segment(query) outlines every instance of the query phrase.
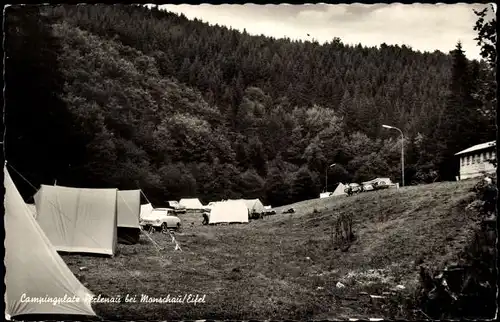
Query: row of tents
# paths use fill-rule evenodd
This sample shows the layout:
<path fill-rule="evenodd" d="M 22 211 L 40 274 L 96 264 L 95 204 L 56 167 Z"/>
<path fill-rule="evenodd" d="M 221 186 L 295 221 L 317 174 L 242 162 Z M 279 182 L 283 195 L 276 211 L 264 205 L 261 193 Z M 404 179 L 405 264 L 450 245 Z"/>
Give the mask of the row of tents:
<path fill-rule="evenodd" d="M 385 188 L 394 187 L 399 188 L 399 184 L 392 182 L 390 178 L 375 178 L 375 179 L 368 181 L 363 182 L 359 185 L 354 183 L 344 185 L 343 183 L 339 183 L 334 191 L 335 192 L 328 192 L 320 193 L 320 198 L 325 198 L 333 196 L 337 196 L 346 195 L 349 187 L 355 185 L 362 188 L 361 191 L 366 191 L 375 190 L 381 188 Z"/>
<path fill-rule="evenodd" d="M 346 195 L 345 191 L 345 187 L 346 188 L 348 187 L 342 183 L 339 183 L 334 191 L 335 192 L 328 192 L 320 193 L 320 198 L 326 198 L 331 196 L 335 196 Z"/>
<path fill-rule="evenodd" d="M 6 234 L 5 243 L 5 257 L 4 261 L 6 268 L 5 283 L 6 287 L 5 300 L 6 305 L 5 316 L 7 320 L 14 318 L 19 319 L 29 316 L 50 316 L 73 315 L 96 316 L 91 306 L 92 293 L 78 280 L 57 252 L 104 254 L 114 256 L 117 243 L 132 244 L 138 242 L 141 231 L 139 221 L 141 209 L 140 190 L 90 189 L 43 185 L 34 197 L 35 204 L 26 204 L 4 165 L 5 209 L 4 221 Z M 249 213 L 264 212 L 267 208 L 257 199 L 252 200 L 230 200 L 212 203 L 211 208 L 210 223 L 233 222 L 249 222 Z M 203 209 L 203 205 L 190 202 L 183 202 L 188 209 Z"/>
<path fill-rule="evenodd" d="M 184 198 L 179 201 L 180 206 L 189 210 L 204 210 L 208 208 L 212 208 L 211 206 L 218 202 L 212 202 L 205 206 L 201 203 L 199 199 L 195 198 Z M 254 213 L 260 213 L 265 212 L 266 208 L 260 200 L 261 199 L 239 199 L 235 200 L 224 200 L 227 201 L 243 201 L 248 209 L 249 212 Z M 224 201 L 219 201 L 220 203 Z"/>
<path fill-rule="evenodd" d="M 209 224 L 226 223 L 245 223 L 249 222 L 249 216 L 253 214 L 260 214 L 264 213 L 268 210 L 259 199 L 249 199 L 227 200 L 212 202 L 205 206 L 196 198 L 184 198 L 179 201 L 179 205 L 188 210 L 204 210 L 210 212 L 209 220 Z M 151 206 L 142 205 L 141 216 L 145 215 L 152 210 Z"/>
<path fill-rule="evenodd" d="M 39 220 L 35 219 L 33 211 L 24 201 L 11 178 L 7 169 L 4 165 L 4 179 L 5 195 L 4 199 L 5 251 L 4 263 L 6 268 L 5 281 L 6 291 L 4 297 L 6 306 L 5 311 L 6 321 L 12 318 L 21 319 L 28 316 L 59 316 L 64 315 L 97 316 L 91 306 L 92 293 L 78 280 L 57 252 L 58 248 L 54 246 L 49 237 L 58 236 L 53 240 L 70 241 L 69 245 L 78 245 L 71 240 L 82 240 L 89 244 L 83 247 L 103 249 L 109 249 L 108 245 L 102 246 L 103 240 L 88 242 L 89 238 L 82 237 L 83 233 L 78 233 L 73 237 L 74 227 L 77 223 L 68 221 L 59 216 L 59 220 L 52 220 L 54 226 L 49 229 L 48 233 L 42 228 Z M 47 193 L 43 193 L 37 196 L 47 204 L 53 203 L 70 208 L 60 195 L 56 198 L 46 198 Z M 93 215 L 78 221 L 78 225 L 88 226 L 97 219 L 98 226 L 102 221 Z M 73 208 L 89 213 L 89 209 L 84 207 L 79 201 L 88 197 L 80 198 L 74 199 Z M 48 205 L 38 209 L 37 218 L 46 218 L 45 207 L 51 209 Z M 108 232 L 106 239 L 111 245 L 112 233 Z M 111 194 L 105 193 L 103 200 L 112 199 Z M 106 222 L 116 221 L 117 216 L 113 215 Z M 44 219 L 40 221 L 46 226 L 49 221 Z"/>
<path fill-rule="evenodd" d="M 139 217 L 140 213 L 140 190 L 95 189 L 42 185 L 34 197 L 35 204 L 28 206 L 38 224 L 57 251 L 73 253 L 88 253 L 108 255 L 114 256 L 117 243 L 128 244 L 134 244 L 139 241 L 140 233 Z"/>

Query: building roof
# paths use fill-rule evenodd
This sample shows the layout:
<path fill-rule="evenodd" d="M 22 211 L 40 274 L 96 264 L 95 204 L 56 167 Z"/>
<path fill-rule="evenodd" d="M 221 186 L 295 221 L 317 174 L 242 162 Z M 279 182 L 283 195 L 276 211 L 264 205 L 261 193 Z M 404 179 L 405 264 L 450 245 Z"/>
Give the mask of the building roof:
<path fill-rule="evenodd" d="M 485 149 L 496 146 L 496 141 L 491 141 L 489 142 L 488 142 L 472 146 L 473 147 L 468 148 L 457 153 L 454 155 L 458 155 L 467 153 L 471 152 Z"/>

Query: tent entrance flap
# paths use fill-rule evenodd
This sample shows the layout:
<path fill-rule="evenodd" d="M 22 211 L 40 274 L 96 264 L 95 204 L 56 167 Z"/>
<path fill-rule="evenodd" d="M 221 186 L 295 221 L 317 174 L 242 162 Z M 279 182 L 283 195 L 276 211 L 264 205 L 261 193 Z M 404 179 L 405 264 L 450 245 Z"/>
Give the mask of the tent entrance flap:
<path fill-rule="evenodd" d="M 137 244 L 139 241 L 141 232 L 140 228 L 118 227 L 117 231 L 118 235 L 118 243 L 126 245 L 130 245 Z"/>
<path fill-rule="evenodd" d="M 140 219 L 141 207 L 140 200 L 141 190 L 122 190 L 117 192 L 117 233 L 118 243 L 127 245 L 136 244 L 139 242 L 140 232 Z"/>

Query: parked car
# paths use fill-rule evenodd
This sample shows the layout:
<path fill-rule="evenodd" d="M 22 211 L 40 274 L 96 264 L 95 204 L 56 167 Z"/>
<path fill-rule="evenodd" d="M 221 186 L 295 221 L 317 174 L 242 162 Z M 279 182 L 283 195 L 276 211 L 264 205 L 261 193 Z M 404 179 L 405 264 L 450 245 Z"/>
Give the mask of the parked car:
<path fill-rule="evenodd" d="M 173 209 L 173 212 L 177 214 L 182 214 L 186 213 L 186 207 L 181 205 L 180 205 L 178 201 L 168 201 L 168 206 Z"/>
<path fill-rule="evenodd" d="M 389 180 L 382 180 L 384 179 L 376 181 L 373 185 L 376 190 L 384 189 L 388 189 L 393 183 Z"/>
<path fill-rule="evenodd" d="M 275 215 L 276 213 L 276 211 L 271 208 L 273 207 L 269 206 L 264 206 L 264 216 Z"/>
<path fill-rule="evenodd" d="M 370 185 L 372 186 L 374 190 L 387 189 L 393 186 L 395 186 L 390 179 L 391 178 L 378 178 L 368 181 L 362 183 L 363 187 Z"/>
<path fill-rule="evenodd" d="M 373 184 L 363 184 L 362 187 L 363 191 L 370 191 L 375 190 L 375 189 Z"/>
<path fill-rule="evenodd" d="M 145 230 L 149 231 L 153 229 L 157 231 L 160 231 L 164 229 L 178 229 L 181 227 L 181 223 L 180 219 L 176 216 L 170 214 L 173 213 L 173 209 L 163 208 L 154 208 L 148 216 L 140 219 L 140 224 Z"/>
<path fill-rule="evenodd" d="M 344 190 L 345 194 L 346 192 L 348 196 L 355 194 L 363 192 L 363 187 L 360 185 L 356 183 L 349 183 L 345 189 Z"/>

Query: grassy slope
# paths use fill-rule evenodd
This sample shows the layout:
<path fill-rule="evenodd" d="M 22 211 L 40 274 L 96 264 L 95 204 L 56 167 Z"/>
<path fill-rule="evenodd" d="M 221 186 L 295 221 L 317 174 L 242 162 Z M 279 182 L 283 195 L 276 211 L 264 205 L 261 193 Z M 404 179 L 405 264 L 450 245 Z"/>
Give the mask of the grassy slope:
<path fill-rule="evenodd" d="M 385 312 L 377 302 L 370 302 L 368 296 L 358 294 L 362 291 L 380 295 L 383 291 L 398 284 L 404 285 L 403 294 L 409 294 L 418 283 L 415 259 L 422 257 L 429 265 L 441 265 L 455 256 L 466 244 L 476 223 L 466 215 L 464 208 L 473 195 L 469 190 L 476 181 L 464 181 L 457 183 L 444 183 L 367 193 L 357 196 L 310 200 L 277 209 L 278 215 L 244 225 L 201 226 L 201 215 L 185 215 L 183 231 L 176 235 L 183 251 L 176 251 L 169 237 L 158 233 L 150 236 L 164 249 L 158 251 L 144 235 L 139 245 L 130 246 L 120 245 L 118 254 L 113 259 L 76 256 L 64 256 L 72 271 L 79 273 L 93 293 L 111 296 L 122 295 L 174 296 L 186 293 L 206 294 L 205 303 L 191 304 L 157 304 L 141 303 L 95 304 L 96 312 L 106 319 L 194 319 L 198 318 L 229 319 L 288 319 L 361 318 L 378 317 Z M 339 212 L 352 212 L 354 216 L 354 229 L 357 239 L 348 252 L 334 251 L 331 242 L 331 226 Z M 282 210 L 291 207 L 297 211 L 293 214 L 280 214 Z M 339 280 L 347 287 L 340 289 L 334 287 Z M 79 266 L 88 266 L 88 271 L 78 272 Z M 321 213 L 312 213 L 314 208 Z"/>

